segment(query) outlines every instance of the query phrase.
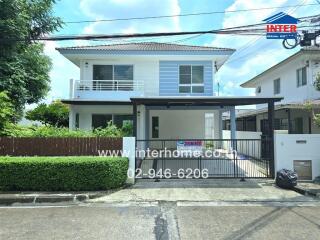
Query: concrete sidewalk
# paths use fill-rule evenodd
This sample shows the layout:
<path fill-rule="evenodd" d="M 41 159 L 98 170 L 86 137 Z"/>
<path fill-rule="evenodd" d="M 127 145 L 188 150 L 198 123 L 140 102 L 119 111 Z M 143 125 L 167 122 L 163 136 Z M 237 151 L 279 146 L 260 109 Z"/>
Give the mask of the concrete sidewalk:
<path fill-rule="evenodd" d="M 217 202 L 221 201 L 234 202 L 247 202 L 264 201 L 268 202 L 272 201 L 277 202 L 295 202 L 318 201 L 311 197 L 304 196 L 294 191 L 281 189 L 275 186 L 272 181 L 260 180 L 246 180 L 245 182 L 241 182 L 237 179 L 219 179 L 207 180 L 161 180 L 160 182 L 148 181 L 139 181 L 133 186 L 129 188 L 123 189 L 105 196 L 89 200 L 89 202 L 143 202 L 166 201 L 174 202 L 181 201 L 206 202 Z"/>

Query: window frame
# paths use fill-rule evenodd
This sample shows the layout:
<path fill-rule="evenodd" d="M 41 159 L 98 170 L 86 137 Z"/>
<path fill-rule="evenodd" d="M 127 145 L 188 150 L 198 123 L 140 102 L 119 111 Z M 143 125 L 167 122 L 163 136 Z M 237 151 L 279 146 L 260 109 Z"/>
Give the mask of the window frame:
<path fill-rule="evenodd" d="M 179 68 L 178 79 L 179 83 L 178 86 L 178 90 L 179 94 L 203 94 L 205 91 L 204 85 L 205 80 L 204 71 L 204 65 L 194 64 L 182 64 L 177 68 Z M 189 67 L 190 67 L 190 74 L 191 80 L 190 78 L 190 83 L 180 83 L 180 79 L 181 73 L 180 74 L 181 69 L 180 68 L 184 66 Z M 193 83 L 193 80 L 192 75 L 193 71 L 192 68 L 194 67 L 202 67 L 202 83 Z M 191 91 L 187 92 L 182 92 L 180 89 L 180 87 L 189 87 Z M 202 87 L 203 89 L 203 91 L 199 92 L 195 92 L 193 91 L 193 87 Z M 185 75 L 189 75 L 187 74 L 182 74 Z"/>
<path fill-rule="evenodd" d="M 275 79 L 273 81 L 273 89 L 274 95 L 277 95 L 281 93 L 281 79 L 279 78 Z M 275 83 L 278 82 L 279 82 L 279 87 L 278 91 L 276 91 L 276 87 Z"/>
<path fill-rule="evenodd" d="M 153 138 L 157 138 L 155 139 L 159 138 L 159 116 L 152 116 L 151 121 L 151 137 Z M 157 119 L 157 122 L 154 121 L 154 119 Z M 155 124 L 156 123 L 158 124 Z"/>
<path fill-rule="evenodd" d="M 296 70 L 296 78 L 297 88 L 302 87 L 307 85 L 307 67 L 305 66 L 303 67 L 302 67 Z M 300 74 L 299 73 L 301 70 L 301 79 L 299 78 Z M 303 69 L 305 72 L 305 74 L 303 74 Z M 305 79 L 303 79 L 303 76 L 305 76 Z M 299 81 L 300 80 L 302 81 Z"/>
<path fill-rule="evenodd" d="M 92 67 L 92 72 L 93 86 L 93 90 L 99 90 L 102 88 L 108 88 L 108 87 L 112 90 L 110 91 L 119 90 L 123 90 L 128 91 L 128 90 L 132 91 L 134 87 L 133 88 L 133 84 L 135 79 L 134 69 L 134 65 L 132 64 L 102 64 L 104 63 L 94 64 L 93 62 Z M 95 66 L 112 66 L 112 79 L 95 79 L 94 76 L 95 76 L 94 71 Z M 115 79 L 115 67 L 117 66 L 127 66 L 132 67 L 132 79 L 127 80 L 119 79 Z M 128 86 L 121 86 L 119 87 L 118 83 L 123 83 L 128 84 Z M 99 81 L 104 81 L 104 80 L 109 82 L 101 82 Z M 132 88 L 130 85 L 130 84 L 132 84 Z"/>

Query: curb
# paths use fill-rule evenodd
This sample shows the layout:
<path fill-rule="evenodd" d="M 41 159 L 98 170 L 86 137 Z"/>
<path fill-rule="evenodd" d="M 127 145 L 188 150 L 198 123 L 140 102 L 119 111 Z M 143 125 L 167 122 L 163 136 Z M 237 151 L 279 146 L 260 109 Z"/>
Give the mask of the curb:
<path fill-rule="evenodd" d="M 293 189 L 294 191 L 298 193 L 306 196 L 310 196 L 318 198 L 320 198 L 320 192 L 317 192 L 307 189 L 297 186 L 296 185 Z"/>
<path fill-rule="evenodd" d="M 76 203 L 88 201 L 88 200 L 104 196 L 108 194 L 107 192 L 103 192 L 99 193 L 95 193 L 91 194 L 92 193 L 84 194 L 0 194 L 0 205 L 6 205 L 6 206 L 14 204 L 29 204 L 46 203 L 50 203 L 69 202 Z"/>

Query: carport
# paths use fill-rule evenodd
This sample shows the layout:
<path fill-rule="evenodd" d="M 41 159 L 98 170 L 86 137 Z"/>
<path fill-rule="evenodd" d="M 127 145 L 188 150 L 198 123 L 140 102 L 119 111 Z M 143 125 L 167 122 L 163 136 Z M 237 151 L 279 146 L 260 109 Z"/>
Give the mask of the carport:
<path fill-rule="evenodd" d="M 184 168 L 189 167 L 193 168 L 197 160 L 196 166 L 202 169 L 205 166 L 212 164 L 211 177 L 274 177 L 274 109 L 275 102 L 281 101 L 281 97 L 204 97 L 192 96 L 166 97 L 162 97 L 137 97 L 131 98 L 133 106 L 133 133 L 136 138 L 138 150 L 145 149 L 150 147 L 159 149 L 170 148 L 170 149 L 177 148 L 177 143 L 190 141 L 189 142 L 193 143 L 198 140 L 202 146 L 221 149 L 220 150 L 233 148 L 231 149 L 257 148 L 254 146 L 261 146 L 261 149 L 250 150 L 256 152 L 249 154 L 242 154 L 241 158 L 230 156 L 229 152 L 224 152 L 224 157 L 218 159 L 198 158 L 200 159 L 175 159 L 174 165 L 171 159 L 165 158 L 141 159 L 135 164 L 138 169 L 143 161 L 151 161 L 147 168 L 158 169 L 166 166 L 175 165 L 175 168 L 182 167 Z M 159 129 L 160 133 L 154 134 L 153 131 L 158 129 L 155 126 L 159 120 L 150 118 L 150 113 L 163 111 L 175 113 L 176 117 L 179 111 L 183 114 L 190 112 L 195 114 L 201 110 L 206 111 L 213 111 L 215 115 L 214 133 L 214 138 L 210 139 L 206 139 L 202 136 L 188 135 L 188 131 L 187 126 L 185 129 L 186 133 L 177 136 L 177 134 L 163 138 L 159 137 L 163 128 Z M 257 145 L 258 139 L 237 139 L 236 132 L 236 115 L 235 106 L 254 105 L 257 104 L 267 104 L 268 108 L 268 125 L 268 135 L 262 137 Z M 222 113 L 226 111 L 230 111 L 230 120 L 231 130 L 230 139 L 222 139 Z M 175 120 L 173 117 L 164 124 L 165 128 L 169 128 Z M 257 174 L 255 169 L 262 166 L 266 172 L 263 174 Z M 267 149 L 268 154 L 264 156 L 261 155 L 262 148 Z M 244 167 L 240 165 L 247 161 Z M 175 126 L 183 125 L 183 121 L 182 123 Z M 249 155 L 258 155 L 253 157 Z M 201 124 L 196 122 L 193 124 Z M 188 163 L 192 162 L 192 166 Z"/>

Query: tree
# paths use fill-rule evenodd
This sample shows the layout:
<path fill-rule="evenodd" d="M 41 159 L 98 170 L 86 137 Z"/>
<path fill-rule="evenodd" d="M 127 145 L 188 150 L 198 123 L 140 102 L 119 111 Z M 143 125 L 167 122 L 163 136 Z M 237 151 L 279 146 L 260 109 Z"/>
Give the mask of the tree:
<path fill-rule="evenodd" d="M 10 101 L 9 97 L 7 96 L 6 92 L 0 92 L 0 132 L 2 132 L 7 124 L 11 122 L 13 114 L 14 113 L 13 106 Z"/>
<path fill-rule="evenodd" d="M 55 0 L 0 0 L 0 30 L 1 34 L 0 41 L 0 91 L 6 91 L 14 106 L 17 120 L 22 114 L 25 104 L 30 104 L 38 102 L 45 97 L 49 89 L 50 80 L 49 75 L 51 64 L 49 57 L 45 56 L 43 52 L 43 44 L 36 41 L 38 37 L 57 31 L 62 25 L 62 21 L 58 18 L 53 16 L 52 10 Z"/>
<path fill-rule="evenodd" d="M 43 103 L 38 105 L 35 109 L 26 112 L 26 118 L 29 120 L 35 121 L 39 121 L 44 124 L 53 126 L 58 127 L 66 127 L 68 126 L 69 114 L 69 109 L 66 105 L 59 101 L 55 101 L 50 104 L 47 104 L 49 105 Z"/>
<path fill-rule="evenodd" d="M 315 113 L 314 107 L 312 103 L 313 102 L 307 102 L 305 105 L 306 109 L 310 111 L 311 111 L 312 115 L 312 117 L 313 121 L 316 126 L 320 127 L 320 115 L 319 113 Z M 313 84 L 314 84 L 315 89 L 318 91 L 320 91 L 320 73 L 318 73 Z"/>

